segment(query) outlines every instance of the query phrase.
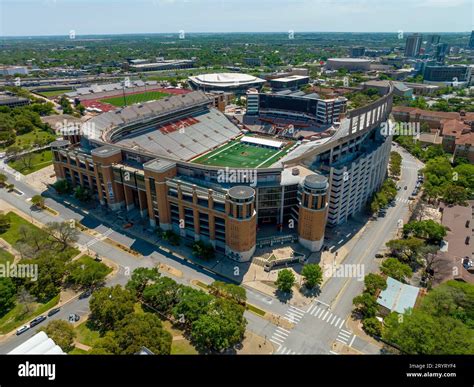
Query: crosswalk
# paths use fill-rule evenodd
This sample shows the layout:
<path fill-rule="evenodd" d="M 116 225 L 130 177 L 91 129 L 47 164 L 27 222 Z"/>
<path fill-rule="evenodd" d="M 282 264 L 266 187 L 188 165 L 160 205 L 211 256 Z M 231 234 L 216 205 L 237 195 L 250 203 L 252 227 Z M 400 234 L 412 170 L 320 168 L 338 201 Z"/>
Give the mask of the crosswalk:
<path fill-rule="evenodd" d="M 274 353 L 281 355 L 296 355 L 296 352 L 291 350 L 291 349 L 284 347 L 285 346 L 280 346 L 278 350 Z"/>
<path fill-rule="evenodd" d="M 295 324 L 298 323 L 305 314 L 306 313 L 302 310 L 291 305 L 290 306 L 288 310 L 285 315 L 285 319 L 286 319 L 291 323 Z"/>
<path fill-rule="evenodd" d="M 355 338 L 355 334 L 354 336 L 353 333 L 343 329 L 340 329 L 340 330 L 336 339 L 336 341 L 338 341 L 346 345 L 351 346 Z"/>
<path fill-rule="evenodd" d="M 317 304 L 313 304 L 307 311 L 308 314 L 317 318 L 329 324 L 339 328 L 343 328 L 342 327 L 345 321 L 344 319 L 331 312 L 328 308 L 321 306 Z"/>
<path fill-rule="evenodd" d="M 409 202 L 408 198 L 395 197 L 397 198 L 395 199 L 396 201 L 401 203 L 408 204 L 410 201 Z"/>
<path fill-rule="evenodd" d="M 290 332 L 290 331 L 282 327 L 277 327 L 272 336 L 269 340 L 280 347 L 282 347 L 284 343 Z"/>

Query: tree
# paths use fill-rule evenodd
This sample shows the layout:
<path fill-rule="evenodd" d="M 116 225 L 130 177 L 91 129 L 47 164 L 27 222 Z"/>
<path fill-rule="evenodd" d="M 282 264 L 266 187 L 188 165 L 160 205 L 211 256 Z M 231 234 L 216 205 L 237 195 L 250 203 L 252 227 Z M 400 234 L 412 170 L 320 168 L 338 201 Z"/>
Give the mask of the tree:
<path fill-rule="evenodd" d="M 52 185 L 58 194 L 63 194 L 70 193 L 72 190 L 72 188 L 70 184 L 67 180 L 58 180 Z"/>
<path fill-rule="evenodd" d="M 353 300 L 353 304 L 356 308 L 362 315 L 365 318 L 375 317 L 376 313 L 377 315 L 378 308 L 375 296 L 367 292 L 365 292 L 360 295 L 355 297 Z"/>
<path fill-rule="evenodd" d="M 207 294 L 200 290 L 197 290 L 187 286 L 182 289 L 180 300 L 173 308 L 172 313 L 175 319 L 180 323 L 190 327 L 194 321 L 196 321 L 202 314 L 206 314 L 208 311 L 210 306 L 214 299 L 212 296 Z"/>
<path fill-rule="evenodd" d="M 6 175 L 2 174 L 0 174 L 0 185 L 1 187 L 5 186 L 5 183 L 6 185 L 8 179 Z"/>
<path fill-rule="evenodd" d="M 321 268 L 318 264 L 308 264 L 303 267 L 302 271 L 302 275 L 305 279 L 305 286 L 310 289 L 314 288 L 316 286 L 320 286 L 323 280 L 323 276 Z"/>
<path fill-rule="evenodd" d="M 386 243 L 386 246 L 391 249 L 391 254 L 396 257 L 400 259 L 404 262 L 415 264 L 419 258 L 422 250 L 425 245 L 424 241 L 418 238 L 410 237 L 406 239 L 400 239 L 392 240 Z"/>
<path fill-rule="evenodd" d="M 445 186 L 442 192 L 443 201 L 448 204 L 453 204 L 466 205 L 467 201 L 469 197 L 468 191 L 463 187 L 452 184 Z"/>
<path fill-rule="evenodd" d="M 33 309 L 33 305 L 36 301 L 36 298 L 29 293 L 26 289 L 25 287 L 22 287 L 20 291 L 18 293 L 18 299 L 19 303 L 21 303 L 23 307 L 23 314 L 25 314 L 30 313 Z"/>
<path fill-rule="evenodd" d="M 284 270 L 279 271 L 278 275 L 277 280 L 275 283 L 280 291 L 283 292 L 291 292 L 292 288 L 295 283 L 295 277 L 292 271 L 287 269 L 282 269 Z"/>
<path fill-rule="evenodd" d="M 413 221 L 405 224 L 403 228 L 403 232 L 405 237 L 412 236 L 419 238 L 427 239 L 427 242 L 433 244 L 439 244 L 443 239 L 446 235 L 446 228 L 440 224 L 430 219 L 431 220 Z"/>
<path fill-rule="evenodd" d="M 227 299 L 218 298 L 211 304 L 207 313 L 201 314 L 197 320 L 192 323 L 191 334 L 191 338 L 198 348 L 209 351 L 221 351 L 231 347 L 242 341 L 244 335 L 247 322 L 243 316 L 245 310 L 243 306 L 239 305 L 232 301 Z"/>
<path fill-rule="evenodd" d="M 395 258 L 388 258 L 381 264 L 381 270 L 384 274 L 397 280 L 402 282 L 406 282 L 405 279 L 411 277 L 413 273 L 409 265 L 404 264 Z"/>
<path fill-rule="evenodd" d="M 3 233 L 7 231 L 10 227 L 11 223 L 9 218 L 8 215 L 4 214 L 5 213 L 0 213 L 0 233 Z"/>
<path fill-rule="evenodd" d="M 2 316 L 14 307 L 15 303 L 16 287 L 11 278 L 7 277 L 0 277 L 0 316 Z"/>
<path fill-rule="evenodd" d="M 180 243 L 181 237 L 177 234 L 174 232 L 170 230 L 168 230 L 163 233 L 163 240 L 168 241 L 171 245 L 176 246 L 178 246 Z"/>
<path fill-rule="evenodd" d="M 171 334 L 164 329 L 160 320 L 157 316 L 151 313 L 144 313 L 140 314 L 134 313 L 127 316 L 122 320 L 118 324 L 114 331 L 113 338 L 116 344 L 116 348 L 114 354 L 125 355 L 129 355 L 137 353 L 143 347 L 145 347 L 157 355 L 170 355 L 172 338 Z"/>
<path fill-rule="evenodd" d="M 66 222 L 52 222 L 48 223 L 45 229 L 49 236 L 58 242 L 62 247 L 62 252 L 70 245 L 74 243 L 78 240 L 79 233 L 74 224 L 71 222 L 64 221 Z"/>
<path fill-rule="evenodd" d="M 60 293 L 61 287 L 65 274 L 65 262 L 61 257 L 48 251 L 46 251 L 36 258 L 24 263 L 35 264 L 38 268 L 38 275 L 35 281 L 31 280 L 27 283 L 28 291 L 40 301 L 48 301 Z"/>
<path fill-rule="evenodd" d="M 64 320 L 51 320 L 46 326 L 41 328 L 40 331 L 44 331 L 63 351 L 67 353 L 74 349 L 74 340 L 76 336 L 76 333 L 72 324 Z"/>
<path fill-rule="evenodd" d="M 89 303 L 91 312 L 90 318 L 94 325 L 102 332 L 114 329 L 117 324 L 126 316 L 134 312 L 134 305 L 136 300 L 132 293 L 118 285 L 110 288 L 106 287 L 95 291 L 92 295 Z"/>
<path fill-rule="evenodd" d="M 126 288 L 136 295 L 137 298 L 141 298 L 146 287 L 150 284 L 155 283 L 159 279 L 161 275 L 156 267 L 152 268 L 147 268 L 141 267 L 134 270 L 131 276 L 131 278 L 126 285 Z"/>
<path fill-rule="evenodd" d="M 214 258 L 215 254 L 215 252 L 213 246 L 209 244 L 205 244 L 205 243 L 201 241 L 197 241 L 193 244 L 192 251 L 193 255 L 199 258 L 206 260 L 210 260 Z"/>
<path fill-rule="evenodd" d="M 92 196 L 89 190 L 86 189 L 80 186 L 77 186 L 74 191 L 74 197 L 80 201 L 83 202 L 87 202 L 91 200 Z"/>
<path fill-rule="evenodd" d="M 392 313 L 384 319 L 384 323 L 383 338 L 388 341 L 397 345 L 405 352 L 409 354 L 440 355 L 447 355 L 470 354 L 474 353 L 474 338 L 471 330 L 460 321 L 450 317 L 445 317 L 437 318 L 421 310 L 416 309 L 404 314 L 401 319 L 398 314 Z"/>
<path fill-rule="evenodd" d="M 41 209 L 45 207 L 45 199 L 40 195 L 34 195 L 31 199 L 31 201 L 32 205 L 36 206 L 36 207 Z"/>
<path fill-rule="evenodd" d="M 370 335 L 380 337 L 382 333 L 382 323 L 375 317 L 371 317 L 369 318 L 365 318 L 363 321 L 363 328 L 366 333 Z"/>
<path fill-rule="evenodd" d="M 366 290 L 369 294 L 374 295 L 376 294 L 378 290 L 385 290 L 387 287 L 386 279 L 378 274 L 370 273 L 364 277 L 364 282 L 366 289 Z"/>
<path fill-rule="evenodd" d="M 226 283 L 221 281 L 214 281 L 209 288 L 210 293 L 216 296 L 229 298 L 240 304 L 245 305 L 246 301 L 246 292 L 244 288 L 240 286 L 233 284 Z"/>
<path fill-rule="evenodd" d="M 91 259 L 80 259 L 74 261 L 69 264 L 67 268 L 68 273 L 67 281 L 73 284 L 86 288 L 95 286 L 103 282 L 105 278 L 109 272 L 109 268 L 101 262 L 97 262 Z"/>
<path fill-rule="evenodd" d="M 161 277 L 153 284 L 145 288 L 143 294 L 143 298 L 144 302 L 154 308 L 163 313 L 168 314 L 172 308 L 179 300 L 180 285 L 170 278 L 166 277 Z"/>

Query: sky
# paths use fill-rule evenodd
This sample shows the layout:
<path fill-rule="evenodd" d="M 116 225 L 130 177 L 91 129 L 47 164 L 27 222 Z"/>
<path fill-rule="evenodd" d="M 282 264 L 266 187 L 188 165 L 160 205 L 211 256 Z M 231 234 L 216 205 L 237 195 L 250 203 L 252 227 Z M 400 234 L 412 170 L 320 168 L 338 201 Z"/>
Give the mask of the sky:
<path fill-rule="evenodd" d="M 194 32 L 285 32 L 290 31 L 315 32 L 463 32 L 472 30 L 474 22 L 474 0 L 0 0 L 0 36 L 68 35 L 73 29 L 77 36 L 91 34 L 163 33 Z"/>

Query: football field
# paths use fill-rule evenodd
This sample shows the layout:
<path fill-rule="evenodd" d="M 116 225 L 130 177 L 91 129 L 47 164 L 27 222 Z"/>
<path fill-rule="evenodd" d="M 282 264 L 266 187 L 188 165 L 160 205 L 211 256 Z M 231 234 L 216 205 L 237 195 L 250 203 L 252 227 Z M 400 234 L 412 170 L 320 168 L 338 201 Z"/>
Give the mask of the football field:
<path fill-rule="evenodd" d="M 291 144 L 287 144 L 283 149 L 274 149 L 261 147 L 254 145 L 241 143 L 239 138 L 218 148 L 192 161 L 199 164 L 217 166 L 239 168 L 247 168 L 268 167 L 286 154 L 286 150 Z"/>
<path fill-rule="evenodd" d="M 101 99 L 100 102 L 107 103 L 118 107 L 122 107 L 126 105 L 130 105 L 138 103 L 145 102 L 153 100 L 158 100 L 165 97 L 169 96 L 170 94 L 165 93 L 158 91 L 150 91 L 141 93 L 125 95 L 125 101 L 123 95 L 119 96 Z"/>

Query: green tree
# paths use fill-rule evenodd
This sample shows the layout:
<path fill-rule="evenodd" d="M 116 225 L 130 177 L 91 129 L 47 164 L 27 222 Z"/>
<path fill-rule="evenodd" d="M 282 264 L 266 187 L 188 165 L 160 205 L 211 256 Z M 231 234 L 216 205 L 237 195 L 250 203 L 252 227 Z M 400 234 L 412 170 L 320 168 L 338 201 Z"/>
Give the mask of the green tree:
<path fill-rule="evenodd" d="M 179 297 L 181 289 L 179 285 L 172 279 L 167 277 L 160 277 L 155 283 L 146 287 L 143 293 L 143 299 L 145 303 L 153 308 L 158 310 L 163 313 L 168 314 L 176 303 L 179 301 L 180 297 Z"/>
<path fill-rule="evenodd" d="M 288 269 L 284 269 L 280 271 L 279 271 L 277 279 L 275 283 L 280 291 L 283 292 L 287 293 L 292 291 L 292 288 L 295 283 L 295 277 L 292 271 Z"/>
<path fill-rule="evenodd" d="M 108 287 L 96 290 L 92 295 L 89 303 L 91 312 L 90 319 L 97 328 L 103 332 L 114 329 L 117 324 L 126 316 L 134 312 L 134 305 L 136 300 L 132 293 L 118 285 L 110 288 Z"/>
<path fill-rule="evenodd" d="M 53 188 L 55 189 L 58 194 L 66 194 L 71 192 L 72 190 L 72 188 L 70 184 L 67 180 L 58 180 L 53 184 Z"/>
<path fill-rule="evenodd" d="M 466 205 L 469 198 L 469 194 L 466 188 L 452 184 L 448 184 L 450 185 L 446 185 L 442 191 L 442 199 L 445 203 L 449 204 L 453 204 Z"/>
<path fill-rule="evenodd" d="M 40 195 L 34 195 L 31 199 L 31 201 L 32 205 L 36 206 L 36 207 L 41 209 L 45 207 L 45 199 Z"/>
<path fill-rule="evenodd" d="M 425 246 L 425 242 L 418 238 L 410 237 L 406 239 L 400 239 L 392 240 L 386 243 L 386 246 L 391 249 L 391 254 L 404 262 L 409 263 L 417 263 L 422 251 Z"/>
<path fill-rule="evenodd" d="M 46 225 L 45 231 L 50 237 L 61 245 L 63 251 L 70 245 L 74 243 L 78 240 L 79 235 L 79 231 L 75 228 L 75 224 L 70 222 L 64 221 L 66 222 L 51 222 Z"/>
<path fill-rule="evenodd" d="M 15 303 L 16 287 L 14 283 L 11 278 L 7 277 L 0 277 L 0 316 L 2 316 L 14 307 Z"/>
<path fill-rule="evenodd" d="M 187 286 L 184 286 L 181 292 L 179 302 L 173 307 L 172 312 L 175 319 L 180 323 L 190 327 L 194 321 L 196 321 L 202 314 L 206 314 L 215 298 L 207 294 L 200 290 L 197 290 Z"/>
<path fill-rule="evenodd" d="M 150 284 L 155 283 L 159 279 L 161 275 L 156 267 L 152 268 L 147 268 L 141 267 L 135 269 L 132 274 L 130 279 L 126 285 L 126 289 L 130 290 L 131 292 L 136 294 L 137 298 L 141 298 L 146 287 Z"/>
<path fill-rule="evenodd" d="M 143 347 L 145 347 L 157 355 L 170 355 L 172 338 L 171 334 L 164 329 L 160 320 L 155 314 L 149 313 L 142 313 L 140 314 L 134 313 L 127 316 L 117 324 L 117 327 L 115 328 L 113 338 L 116 344 L 115 350 L 114 354 L 125 355 L 129 355 L 137 353 Z"/>
<path fill-rule="evenodd" d="M 220 281 L 214 281 L 209 288 L 210 293 L 216 296 L 229 298 L 240 304 L 245 304 L 247 299 L 246 295 L 246 291 L 243 287 L 233 284 L 227 283 Z"/>
<path fill-rule="evenodd" d="M 406 278 L 411 278 L 412 274 L 413 274 L 410 266 L 405 264 L 401 262 L 395 258 L 388 258 L 381 264 L 381 270 L 384 274 L 397 280 L 402 282 L 406 282 Z"/>
<path fill-rule="evenodd" d="M 369 274 L 365 276 L 364 281 L 365 286 L 368 293 L 372 295 L 375 295 L 378 290 L 385 290 L 387 286 L 386 279 L 380 275 L 372 273 L 369 273 Z"/>
<path fill-rule="evenodd" d="M 244 312 L 244 307 L 230 300 L 226 299 L 218 298 L 211 305 L 206 314 L 201 314 L 197 320 L 192 323 L 191 334 L 192 341 L 196 344 L 197 347 L 207 351 L 221 351 L 231 347 L 242 341 L 244 335 L 247 322 L 243 316 Z"/>
<path fill-rule="evenodd" d="M 74 340 L 76 336 L 76 333 L 72 324 L 64 320 L 51 320 L 46 326 L 41 328 L 40 331 L 44 331 L 65 353 L 70 352 L 74 347 Z"/>
<path fill-rule="evenodd" d="M 320 286 L 323 280 L 323 274 L 321 268 L 318 264 L 308 264 L 303 267 L 302 272 L 303 273 L 301 273 L 305 280 L 305 286 L 310 289 L 311 289 L 317 286 Z"/>
<path fill-rule="evenodd" d="M 405 352 L 409 354 L 444 355 L 470 354 L 474 353 L 474 336 L 471 330 L 460 321 L 450 317 L 446 317 L 436 318 L 423 311 L 415 309 L 399 318 L 397 314 L 393 313 L 386 317 L 384 321 L 385 327 L 383 333 L 384 339 L 397 345 Z"/>
<path fill-rule="evenodd" d="M 446 228 L 440 224 L 430 219 L 431 220 L 413 221 L 405 224 L 403 228 L 403 232 L 405 237 L 412 236 L 426 239 L 428 243 L 435 244 L 439 244 L 443 239 L 446 235 Z"/>
<path fill-rule="evenodd" d="M 364 318 L 368 318 L 373 317 L 377 314 L 378 308 L 375 296 L 367 292 L 365 292 L 360 295 L 355 297 L 353 300 L 353 305 L 356 307 L 357 311 L 361 313 Z"/>
<path fill-rule="evenodd" d="M 81 260 L 76 260 L 70 263 L 67 268 L 68 273 L 67 280 L 69 283 L 86 288 L 92 287 L 102 283 L 109 272 L 109 268 L 107 266 L 100 262 L 95 261 L 91 259 L 79 259 Z"/>
<path fill-rule="evenodd" d="M 60 293 L 62 283 L 65 275 L 66 267 L 65 261 L 59 256 L 49 251 L 45 251 L 38 256 L 38 257 L 24 263 L 36 264 L 38 267 L 38 278 L 27 283 L 28 289 L 32 295 L 36 297 L 38 300 L 46 302 Z"/>
<path fill-rule="evenodd" d="M 0 233 L 4 233 L 5 232 L 9 229 L 11 225 L 10 219 L 7 214 L 1 213 L 0 214 Z"/>
<path fill-rule="evenodd" d="M 363 330 L 368 334 L 374 336 L 380 337 L 382 333 L 382 323 L 375 317 L 369 317 L 371 318 L 367 318 L 363 319 Z"/>
<path fill-rule="evenodd" d="M 209 244 L 205 244 L 205 243 L 201 241 L 197 241 L 193 243 L 192 250 L 193 255 L 199 258 L 206 260 L 210 260 L 214 258 L 215 254 L 215 252 L 213 246 Z"/>
<path fill-rule="evenodd" d="M 8 179 L 6 175 L 0 173 L 0 186 L 3 186 L 1 187 L 5 186 L 5 183 L 6 185 Z"/>

